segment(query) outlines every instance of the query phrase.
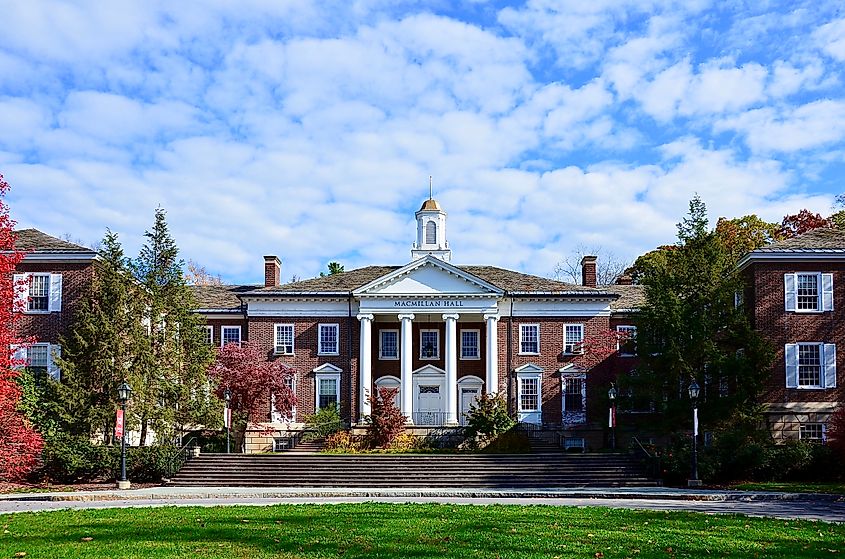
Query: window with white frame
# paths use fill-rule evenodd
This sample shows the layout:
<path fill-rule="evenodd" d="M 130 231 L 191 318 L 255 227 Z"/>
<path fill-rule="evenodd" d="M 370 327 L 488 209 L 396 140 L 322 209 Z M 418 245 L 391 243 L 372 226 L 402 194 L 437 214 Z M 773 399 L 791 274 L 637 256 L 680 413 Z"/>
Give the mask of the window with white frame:
<path fill-rule="evenodd" d="M 315 378 L 316 380 L 316 392 L 317 396 L 316 407 L 317 410 L 338 406 L 340 398 L 340 375 L 333 373 L 331 374 L 317 374 Z"/>
<path fill-rule="evenodd" d="M 520 324 L 520 354 L 539 354 L 540 352 L 539 325 L 537 324 Z"/>
<path fill-rule="evenodd" d="M 240 345 L 241 339 L 241 326 L 221 326 L 221 346 L 224 346 L 228 344 L 232 343 Z"/>
<path fill-rule="evenodd" d="M 389 360 L 398 359 L 398 347 L 399 331 L 391 329 L 392 330 L 380 330 L 379 358 L 383 360 Z"/>
<path fill-rule="evenodd" d="M 564 324 L 564 354 L 579 354 L 583 352 L 583 341 L 584 331 L 583 324 Z"/>
<path fill-rule="evenodd" d="M 27 353 L 27 368 L 37 373 L 46 374 L 50 363 L 49 344 L 41 343 L 29 345 Z"/>
<path fill-rule="evenodd" d="M 339 354 L 339 324 L 319 324 L 318 354 L 323 355 L 335 355 Z"/>
<path fill-rule="evenodd" d="M 519 389 L 520 387 L 519 401 L 520 411 L 525 412 L 538 411 L 540 408 L 540 380 L 539 376 L 528 376 L 519 378 Z"/>
<path fill-rule="evenodd" d="M 61 348 L 59 345 L 46 343 L 36 343 L 26 347 L 20 347 L 15 350 L 15 358 L 24 362 L 24 366 L 33 372 L 36 379 L 40 380 L 48 377 L 54 380 L 60 380 L 61 374 L 56 360 L 61 354 Z"/>
<path fill-rule="evenodd" d="M 620 325 L 616 327 L 617 335 L 617 348 L 620 356 L 633 356 L 637 354 L 636 339 L 637 330 L 636 326 L 628 325 Z"/>
<path fill-rule="evenodd" d="M 294 405 L 287 415 L 284 414 L 277 411 L 275 407 L 275 394 L 271 394 L 271 421 L 276 423 L 289 422 L 296 422 L 296 408 Z M 296 396 L 296 376 L 292 374 L 286 377 L 284 383 L 291 392 L 294 397 Z"/>
<path fill-rule="evenodd" d="M 817 442 L 825 442 L 826 434 L 825 424 L 821 423 L 804 423 L 799 426 L 799 439 L 802 440 Z"/>
<path fill-rule="evenodd" d="M 564 401 L 563 412 L 583 412 L 585 400 L 585 375 L 579 375 L 577 376 L 568 376 L 564 377 Z"/>
<path fill-rule="evenodd" d="M 820 312 L 833 310 L 833 275 L 829 273 L 807 272 L 789 273 L 784 275 L 785 300 L 785 310 L 792 312 Z"/>
<path fill-rule="evenodd" d="M 786 344 L 785 349 L 786 371 L 786 388 L 810 388 L 808 389 L 836 388 L 836 344 L 827 344 L 816 342 L 804 342 L 794 344 Z"/>
<path fill-rule="evenodd" d="M 203 340 L 205 344 L 209 345 L 213 345 L 213 326 L 207 325 L 202 327 Z"/>
<path fill-rule="evenodd" d="M 34 312 L 49 312 L 50 288 L 50 274 L 32 274 L 30 277 L 27 304 L 27 311 Z"/>
<path fill-rule="evenodd" d="M 294 324 L 274 324 L 274 352 L 277 354 L 288 355 L 294 353 Z"/>
<path fill-rule="evenodd" d="M 433 329 L 422 329 L 420 333 L 420 359 L 439 359 L 439 330 Z"/>
<path fill-rule="evenodd" d="M 20 311 L 28 313 L 40 313 L 59 312 L 62 308 L 62 273 L 25 273 L 23 274 L 14 274 L 13 278 L 15 311 Z"/>
<path fill-rule="evenodd" d="M 461 331 L 461 359 L 466 360 L 480 359 L 479 339 L 480 333 L 479 330 L 465 329 Z"/>

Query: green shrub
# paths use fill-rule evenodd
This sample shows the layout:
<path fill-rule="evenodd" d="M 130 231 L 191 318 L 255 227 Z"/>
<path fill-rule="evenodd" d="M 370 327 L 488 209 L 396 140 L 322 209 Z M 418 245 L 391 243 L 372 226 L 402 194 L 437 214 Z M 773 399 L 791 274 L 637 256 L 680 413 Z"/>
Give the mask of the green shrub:
<path fill-rule="evenodd" d="M 319 410 L 315 413 L 304 416 L 303 420 L 305 427 L 309 432 L 303 438 L 303 440 L 309 440 L 315 438 L 323 438 L 342 430 L 343 426 L 340 417 L 339 406 L 329 406 Z"/>
<path fill-rule="evenodd" d="M 113 457 L 109 447 L 101 445 L 93 445 L 88 438 L 74 437 L 70 435 L 59 433 L 45 441 L 43 456 L 42 476 L 54 482 L 69 483 L 103 480 L 111 478 L 114 467 L 112 463 Z"/>
<path fill-rule="evenodd" d="M 490 438 L 509 430 L 515 423 L 508 413 L 506 400 L 502 395 L 484 393 L 471 406 L 470 411 L 466 414 L 467 420 L 467 426 L 465 432 L 468 437 L 473 438 L 480 436 Z"/>
<path fill-rule="evenodd" d="M 356 453 L 361 451 L 361 443 L 352 435 L 350 431 L 339 431 L 330 435 L 326 438 L 324 450 L 329 452 L 346 453 Z"/>

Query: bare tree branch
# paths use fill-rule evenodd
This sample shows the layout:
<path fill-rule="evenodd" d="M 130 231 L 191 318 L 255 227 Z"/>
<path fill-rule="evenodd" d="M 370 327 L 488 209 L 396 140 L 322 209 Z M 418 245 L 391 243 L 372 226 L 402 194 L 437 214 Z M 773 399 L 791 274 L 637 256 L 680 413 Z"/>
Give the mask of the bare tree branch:
<path fill-rule="evenodd" d="M 578 245 L 571 251 L 569 255 L 556 264 L 551 277 L 556 280 L 577 284 L 582 284 L 582 272 L 581 261 L 584 256 L 592 255 L 597 257 L 597 285 L 609 285 L 615 283 L 616 279 L 623 274 L 631 264 L 625 260 L 599 246 Z"/>

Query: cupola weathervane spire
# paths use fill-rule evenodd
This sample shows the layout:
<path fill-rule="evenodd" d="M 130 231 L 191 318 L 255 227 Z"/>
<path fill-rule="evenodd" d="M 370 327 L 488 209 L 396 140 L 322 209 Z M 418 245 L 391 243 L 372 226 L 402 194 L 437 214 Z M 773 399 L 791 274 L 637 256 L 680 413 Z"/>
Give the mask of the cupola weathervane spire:
<path fill-rule="evenodd" d="M 433 179 L 431 175 L 430 174 L 429 181 L 430 185 L 429 183 L 430 191 L 429 200 L 433 199 Z"/>

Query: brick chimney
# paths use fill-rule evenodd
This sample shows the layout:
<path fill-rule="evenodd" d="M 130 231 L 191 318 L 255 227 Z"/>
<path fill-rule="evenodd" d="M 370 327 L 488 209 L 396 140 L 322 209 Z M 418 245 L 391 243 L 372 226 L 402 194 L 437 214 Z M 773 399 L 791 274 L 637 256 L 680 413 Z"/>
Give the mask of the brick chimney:
<path fill-rule="evenodd" d="M 597 257 L 592 255 L 588 255 L 583 257 L 581 261 L 582 273 L 582 286 L 597 287 Z"/>
<path fill-rule="evenodd" d="M 616 281 L 615 283 L 618 285 L 632 285 L 632 278 L 630 275 L 624 274 L 620 276 L 619 276 Z"/>
<path fill-rule="evenodd" d="M 265 281 L 264 283 L 265 287 L 275 287 L 280 285 L 281 266 L 281 262 L 277 256 L 273 255 L 264 256 L 265 264 L 264 271 L 265 269 Z"/>

